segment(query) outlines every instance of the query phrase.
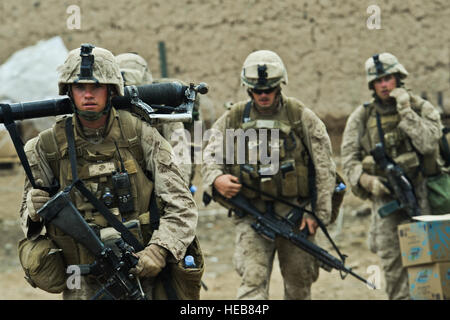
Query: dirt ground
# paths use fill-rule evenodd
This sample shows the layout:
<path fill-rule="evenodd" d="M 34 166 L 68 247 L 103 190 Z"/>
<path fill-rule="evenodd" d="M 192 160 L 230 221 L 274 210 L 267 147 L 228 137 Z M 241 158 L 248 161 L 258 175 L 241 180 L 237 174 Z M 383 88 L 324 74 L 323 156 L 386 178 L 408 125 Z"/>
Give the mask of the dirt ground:
<path fill-rule="evenodd" d="M 23 272 L 19 263 L 17 252 L 17 244 L 22 235 L 17 215 L 20 202 L 24 176 L 22 168 L 18 165 L 12 168 L 2 168 L 0 172 L 0 300 L 8 300 L 61 299 L 60 295 L 50 294 L 38 289 L 33 288 L 23 279 Z M 201 243 L 205 258 L 205 272 L 203 280 L 209 289 L 201 291 L 201 299 L 212 300 L 227 300 L 234 299 L 240 280 L 233 267 L 232 258 L 234 247 L 234 231 L 232 223 L 224 209 L 214 203 L 205 208 L 201 202 L 201 190 L 194 196 L 200 208 L 198 228 L 198 236 Z M 357 273 L 366 278 L 370 277 L 374 272 L 367 273 L 369 266 L 378 265 L 378 257 L 367 250 L 366 239 L 370 216 L 355 216 L 354 209 L 366 205 L 349 194 L 345 199 L 341 218 L 329 229 L 330 233 L 343 253 L 348 255 L 347 264 Z M 386 299 L 383 287 L 383 278 L 381 274 L 381 289 L 375 290 L 370 290 L 361 282 L 350 276 L 342 281 L 339 273 L 335 270 L 329 273 L 321 269 L 319 279 L 312 286 L 312 299 L 321 300 L 370 300 L 374 299 L 381 300 Z M 277 260 L 275 260 L 270 287 L 270 299 L 283 299 L 283 283 Z M 336 256 L 323 234 L 319 233 L 317 237 L 317 243 Z M 201 185 L 197 174 L 196 185 Z"/>

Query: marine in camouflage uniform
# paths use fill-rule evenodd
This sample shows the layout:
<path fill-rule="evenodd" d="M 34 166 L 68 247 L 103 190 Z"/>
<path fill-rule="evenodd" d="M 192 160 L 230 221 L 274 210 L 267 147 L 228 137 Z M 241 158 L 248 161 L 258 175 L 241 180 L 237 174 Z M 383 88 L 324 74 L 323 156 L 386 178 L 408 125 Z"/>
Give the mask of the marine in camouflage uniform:
<path fill-rule="evenodd" d="M 386 181 L 383 173 L 375 163 L 370 151 L 381 141 L 377 125 L 376 114 L 380 114 L 380 120 L 385 149 L 387 153 L 404 171 L 412 183 L 422 214 L 431 214 L 427 196 L 426 180 L 428 176 L 438 172 L 441 161 L 438 156 L 438 141 L 441 130 L 441 123 L 438 110 L 430 103 L 403 87 L 402 80 L 408 76 L 408 72 L 398 61 L 396 57 L 389 53 L 380 53 L 366 60 L 365 68 L 368 87 L 374 91 L 374 100 L 357 107 L 348 118 L 343 136 L 341 151 L 343 169 L 354 194 L 362 199 L 370 199 L 372 203 L 372 218 L 368 241 L 370 250 L 380 257 L 386 280 L 386 292 L 389 299 L 409 299 L 407 272 L 402 266 L 397 229 L 397 225 L 412 222 L 406 213 L 400 210 L 381 219 L 378 210 L 393 199 L 390 192 L 381 181 Z"/>
<path fill-rule="evenodd" d="M 163 123 L 156 126 L 156 128 L 171 144 L 174 151 L 181 150 L 178 161 L 180 167 L 183 173 L 188 179 L 189 184 L 191 186 L 195 175 L 197 166 L 194 157 L 196 151 L 200 151 L 202 147 L 201 140 L 199 145 L 194 138 L 194 123 L 197 123 L 203 130 L 204 128 L 202 116 L 200 110 L 200 105 L 205 102 L 206 97 L 202 97 L 196 94 L 193 111 L 193 119 L 191 123 L 183 122 L 177 122 Z M 181 84 L 186 85 L 186 83 L 176 79 L 165 78 L 155 79 L 153 77 L 147 63 L 144 58 L 134 53 L 123 53 L 116 56 L 117 61 L 121 69 L 122 74 L 124 78 L 125 85 L 140 85 L 150 83 L 158 83 L 172 81 L 180 82 Z M 189 135 L 181 134 L 179 130 L 186 129 Z M 190 153 L 190 159 L 184 157 Z M 176 133 L 172 141 L 172 135 L 175 131 Z M 190 149 L 186 152 L 185 146 Z"/>
<path fill-rule="evenodd" d="M 331 197 L 335 183 L 335 165 L 332 159 L 331 144 L 323 122 L 297 99 L 285 96 L 281 91 L 281 84 L 288 82 L 287 72 L 281 59 L 275 52 L 261 49 L 250 54 L 244 62 L 241 76 L 242 84 L 246 86 L 251 100 L 236 103 L 215 122 L 211 130 L 215 132 L 205 148 L 202 174 L 205 192 L 212 197 L 214 189 L 228 199 L 241 191 L 261 212 L 267 212 L 271 206 L 278 215 L 287 215 L 292 208 L 284 204 L 264 196 L 245 187 L 242 182 L 297 204 L 308 202 L 312 197 L 311 182 L 316 186 L 316 215 L 326 223 L 330 222 L 331 212 Z M 277 251 L 281 271 L 284 281 L 284 299 L 311 299 L 311 284 L 318 278 L 319 273 L 317 260 L 282 237 L 272 242 L 260 236 L 250 225 L 254 220 L 249 217 L 240 218 L 233 215 L 236 234 L 233 260 L 235 268 L 242 280 L 237 292 L 237 299 L 268 299 L 270 278 L 275 254 Z M 273 152 L 279 152 L 279 156 L 276 160 L 283 169 L 269 175 L 251 176 L 242 170 L 234 154 L 234 164 L 228 165 L 225 159 L 217 159 L 218 150 L 223 150 L 227 153 L 227 146 L 224 138 L 228 129 L 278 129 L 280 139 L 273 141 L 269 140 L 272 145 L 267 148 Z M 317 227 L 315 220 L 305 216 L 297 228 L 302 229 L 307 227 L 311 234 L 307 239 L 314 241 L 314 233 Z M 246 159 L 257 172 L 262 172 L 266 167 L 261 161 L 254 165 Z M 309 166 L 310 162 L 315 167 L 315 178 L 311 181 Z M 249 141 L 246 146 L 246 153 L 253 147 Z"/>
<path fill-rule="evenodd" d="M 111 95 L 124 95 L 123 80 L 114 56 L 107 50 L 98 47 L 92 49 L 93 64 L 91 77 L 79 77 L 81 64 L 80 49 L 71 50 L 65 62 L 60 68 L 59 93 L 70 96 L 74 107 L 73 124 L 79 177 L 93 194 L 101 199 L 109 190 L 113 190 L 112 173 L 120 170 L 122 161 L 130 177 L 133 211 L 122 212 L 115 197 L 110 207 L 111 212 L 126 224 L 130 222 L 139 222 L 139 228 L 129 229 L 145 245 L 145 249 L 137 253 L 139 260 L 134 272 L 141 278 L 144 290 L 148 298 L 152 298 L 152 287 L 155 278 L 166 264 L 183 259 L 187 248 L 194 238 L 198 215 L 197 207 L 178 167 L 174 161 L 170 144 L 151 126 L 124 110 L 117 111 L 111 104 Z M 35 179 L 44 187 L 49 186 L 55 178 L 59 183 L 61 190 L 72 182 L 64 125 L 70 117 L 64 116 L 55 125 L 27 143 L 25 149 Z M 52 239 L 62 250 L 65 265 L 92 263 L 94 258 L 85 248 L 50 224 L 44 225 L 37 212 L 49 198 L 49 194 L 39 189 L 34 189 L 26 179 L 20 213 L 23 231 L 28 239 L 36 239 L 42 234 Z M 116 232 L 107 223 L 101 214 L 76 190 L 71 191 L 71 200 L 89 224 L 99 232 L 103 241 L 108 240 Z M 63 299 L 89 299 L 100 286 L 89 276 L 81 276 L 81 288 L 72 290 L 65 288 L 63 292 Z M 159 228 L 151 233 L 148 206 L 152 190 L 154 190 L 160 212 Z M 149 172 L 150 180 L 144 171 Z"/>
<path fill-rule="evenodd" d="M 158 131 L 171 145 L 173 150 L 177 150 L 180 152 L 175 154 L 175 159 L 188 185 L 192 180 L 193 176 L 193 172 L 190 158 L 184 158 L 181 156 L 187 156 L 189 153 L 190 144 L 184 131 L 184 126 L 182 122 L 170 122 L 166 123 L 159 123 L 154 126 Z M 136 85 L 136 86 L 153 83 L 153 79 L 152 75 L 144 58 L 137 54 L 133 53 L 123 53 L 116 56 L 116 60 L 119 66 L 124 82 L 124 86 Z"/>

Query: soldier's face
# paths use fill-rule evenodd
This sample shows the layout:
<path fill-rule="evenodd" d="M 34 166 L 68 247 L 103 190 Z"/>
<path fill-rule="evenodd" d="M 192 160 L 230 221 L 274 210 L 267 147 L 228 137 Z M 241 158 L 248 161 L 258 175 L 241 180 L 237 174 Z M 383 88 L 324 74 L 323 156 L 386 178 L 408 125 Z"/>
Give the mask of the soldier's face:
<path fill-rule="evenodd" d="M 375 80 L 374 80 L 373 84 L 375 92 L 379 98 L 383 101 L 391 100 L 389 95 L 391 91 L 397 87 L 396 78 L 391 74 L 390 74 Z"/>
<path fill-rule="evenodd" d="M 107 101 L 107 85 L 104 84 L 78 83 L 71 86 L 73 100 L 77 109 L 84 111 L 90 111 L 101 112 L 105 108 Z"/>
<path fill-rule="evenodd" d="M 251 93 L 253 98 L 257 105 L 264 108 L 265 107 L 270 107 L 274 103 L 276 96 L 277 91 L 276 88 L 272 88 L 274 89 L 262 90 L 251 90 Z"/>

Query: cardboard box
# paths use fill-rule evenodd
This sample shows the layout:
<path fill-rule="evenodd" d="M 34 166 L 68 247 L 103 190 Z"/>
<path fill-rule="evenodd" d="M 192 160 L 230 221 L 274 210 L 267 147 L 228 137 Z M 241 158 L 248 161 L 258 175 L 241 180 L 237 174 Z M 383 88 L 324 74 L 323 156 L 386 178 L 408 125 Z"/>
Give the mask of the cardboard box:
<path fill-rule="evenodd" d="M 450 261 L 450 220 L 433 220 L 435 221 L 421 221 L 398 226 L 398 233 L 403 266 L 405 267 L 443 261 Z M 439 216 L 431 216 L 435 219 L 439 219 Z"/>
<path fill-rule="evenodd" d="M 410 297 L 414 300 L 450 300 L 450 262 L 440 262 L 436 263 L 416 266 L 408 267 L 408 274 L 410 290 Z"/>

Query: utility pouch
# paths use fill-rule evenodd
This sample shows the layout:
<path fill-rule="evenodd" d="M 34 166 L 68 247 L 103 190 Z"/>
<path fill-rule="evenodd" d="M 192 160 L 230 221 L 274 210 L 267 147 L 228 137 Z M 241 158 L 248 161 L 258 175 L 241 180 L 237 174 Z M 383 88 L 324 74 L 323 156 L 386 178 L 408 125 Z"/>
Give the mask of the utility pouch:
<path fill-rule="evenodd" d="M 19 242 L 18 249 L 20 263 L 25 273 L 25 278 L 29 284 L 35 288 L 37 287 L 45 291 L 52 293 L 61 293 L 66 287 L 66 276 L 64 260 L 61 254 L 61 250 L 51 239 L 40 236 L 36 240 L 23 239 Z"/>
<path fill-rule="evenodd" d="M 269 164 L 265 165 L 260 165 L 259 171 L 260 181 L 260 185 L 259 187 L 262 192 L 267 193 L 273 196 L 277 196 L 278 190 L 276 178 L 276 176 L 272 174 L 272 166 Z M 261 194 L 260 196 L 262 200 L 274 200 Z"/>
<path fill-rule="evenodd" d="M 204 270 L 204 260 L 198 239 L 196 236 L 187 249 L 186 255 L 191 255 L 194 259 L 195 267 L 186 267 L 184 264 L 184 259 L 174 263 L 168 262 L 166 268 L 169 268 L 170 272 L 170 281 L 174 290 L 179 300 L 200 300 L 201 280 Z M 168 299 L 161 276 L 157 278 L 154 289 L 153 296 L 155 300 L 164 300 Z"/>
<path fill-rule="evenodd" d="M 259 176 L 255 165 L 246 164 L 242 164 L 241 166 L 240 164 L 240 176 L 242 180 L 243 183 L 256 189 L 260 188 L 259 187 Z M 258 193 L 254 191 L 244 187 L 243 186 L 242 191 L 243 195 L 249 199 L 253 199 L 258 197 L 259 195 Z"/>
<path fill-rule="evenodd" d="M 274 196 L 277 196 L 276 191 L 277 193 L 277 189 L 275 179 L 272 177 L 262 177 L 260 181 L 260 189 L 262 192 L 270 194 Z M 273 199 L 262 194 L 261 195 L 261 199 L 265 201 L 268 200 L 273 200 Z"/>
<path fill-rule="evenodd" d="M 272 145 L 272 140 L 269 140 L 268 143 L 268 149 L 270 153 L 271 157 L 274 153 L 276 156 L 277 152 L 280 160 L 284 158 L 285 158 L 286 154 L 285 149 L 285 144 L 284 139 L 277 139 L 279 140 L 275 140 Z"/>
<path fill-rule="evenodd" d="M 407 176 L 411 177 L 416 170 L 420 163 L 419 158 L 416 152 L 407 152 L 393 159 L 395 163 L 399 165 L 404 171 Z"/>
<path fill-rule="evenodd" d="M 281 178 L 281 195 L 285 197 L 294 197 L 298 195 L 297 170 L 296 172 L 295 160 L 287 160 L 289 161 L 282 162 L 280 166 Z"/>

